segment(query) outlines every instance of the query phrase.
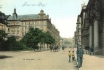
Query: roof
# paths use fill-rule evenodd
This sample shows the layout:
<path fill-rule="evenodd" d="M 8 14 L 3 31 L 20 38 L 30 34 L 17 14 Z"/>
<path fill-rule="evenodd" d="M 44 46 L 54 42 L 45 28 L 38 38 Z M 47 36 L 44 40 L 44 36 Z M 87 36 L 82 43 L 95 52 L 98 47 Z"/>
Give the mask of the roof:
<path fill-rule="evenodd" d="M 31 19 L 38 18 L 38 14 L 31 14 L 27 15 L 19 15 L 17 16 L 17 20 L 24 19 Z M 9 16 L 8 20 L 13 20 L 13 16 Z"/>

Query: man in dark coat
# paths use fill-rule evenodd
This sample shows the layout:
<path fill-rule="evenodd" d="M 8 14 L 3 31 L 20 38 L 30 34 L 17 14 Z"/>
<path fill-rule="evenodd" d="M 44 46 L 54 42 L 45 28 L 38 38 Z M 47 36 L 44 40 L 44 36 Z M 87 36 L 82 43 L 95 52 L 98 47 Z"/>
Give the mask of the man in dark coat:
<path fill-rule="evenodd" d="M 80 68 L 82 66 L 83 56 L 84 51 L 83 50 L 80 46 L 79 49 L 78 47 L 76 54 L 77 52 L 78 64 L 78 68 Z"/>

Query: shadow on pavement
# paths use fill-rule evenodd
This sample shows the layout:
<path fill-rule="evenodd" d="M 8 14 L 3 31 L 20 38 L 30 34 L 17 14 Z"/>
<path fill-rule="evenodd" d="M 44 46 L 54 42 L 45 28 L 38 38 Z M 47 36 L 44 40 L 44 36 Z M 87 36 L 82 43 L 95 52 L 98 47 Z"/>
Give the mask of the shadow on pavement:
<path fill-rule="evenodd" d="M 78 66 L 74 66 L 75 70 L 79 70 Z"/>
<path fill-rule="evenodd" d="M 74 65 L 75 70 L 79 70 L 79 67 L 78 69 L 76 58 L 73 62 L 73 63 L 75 66 Z"/>
<path fill-rule="evenodd" d="M 12 56 L 0 55 L 0 59 L 11 58 L 12 58 Z"/>

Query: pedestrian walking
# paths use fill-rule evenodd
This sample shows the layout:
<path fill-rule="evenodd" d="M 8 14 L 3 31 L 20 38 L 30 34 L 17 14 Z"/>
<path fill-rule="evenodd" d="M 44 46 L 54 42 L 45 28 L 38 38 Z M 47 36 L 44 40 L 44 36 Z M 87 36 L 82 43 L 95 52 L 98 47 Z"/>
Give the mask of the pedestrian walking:
<path fill-rule="evenodd" d="M 62 50 L 64 50 L 64 48 L 66 47 L 62 46 Z"/>
<path fill-rule="evenodd" d="M 78 68 L 82 67 L 83 56 L 83 52 L 84 53 L 82 48 L 80 48 L 82 47 L 78 48 L 76 53 L 77 53 L 78 64 Z"/>
<path fill-rule="evenodd" d="M 50 49 L 52 53 L 53 46 L 50 46 Z"/>
<path fill-rule="evenodd" d="M 69 58 L 69 63 L 71 60 L 71 52 L 69 50 L 68 54 Z"/>
<path fill-rule="evenodd" d="M 89 46 L 89 55 L 91 55 L 91 48 Z"/>
<path fill-rule="evenodd" d="M 94 50 L 92 46 L 91 48 L 91 55 L 95 54 L 94 53 Z"/>

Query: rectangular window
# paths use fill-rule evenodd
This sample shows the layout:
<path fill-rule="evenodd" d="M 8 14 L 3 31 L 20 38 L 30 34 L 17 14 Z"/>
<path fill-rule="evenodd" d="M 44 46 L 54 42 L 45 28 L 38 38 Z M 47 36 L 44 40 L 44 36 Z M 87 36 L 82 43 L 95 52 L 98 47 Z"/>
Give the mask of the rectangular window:
<path fill-rule="evenodd" d="M 15 30 L 11 30 L 11 32 L 15 32 Z"/>
<path fill-rule="evenodd" d="M 19 29 L 19 27 L 16 28 Z"/>
<path fill-rule="evenodd" d="M 10 31 L 9 27 L 8 29 L 8 33 Z"/>
<path fill-rule="evenodd" d="M 19 30 L 17 30 L 17 34 L 19 34 Z"/>
<path fill-rule="evenodd" d="M 26 25 L 29 26 L 29 22 L 26 22 Z"/>

